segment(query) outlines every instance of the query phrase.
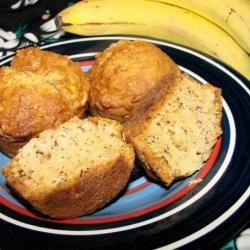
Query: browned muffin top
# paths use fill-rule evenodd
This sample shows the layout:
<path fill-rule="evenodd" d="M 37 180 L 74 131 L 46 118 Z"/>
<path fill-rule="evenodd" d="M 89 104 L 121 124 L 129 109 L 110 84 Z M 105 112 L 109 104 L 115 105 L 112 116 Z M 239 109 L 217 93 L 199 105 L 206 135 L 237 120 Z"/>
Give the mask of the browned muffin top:
<path fill-rule="evenodd" d="M 147 42 L 138 40 L 134 41 L 124 41 L 122 40 L 117 43 L 113 44 L 101 53 L 97 54 L 95 63 L 88 73 L 90 81 L 90 96 L 89 100 L 91 113 L 95 116 L 101 116 L 116 119 L 122 121 L 130 113 L 134 106 L 146 92 L 160 80 L 164 76 L 170 74 L 179 74 L 178 66 L 168 57 L 168 55 L 152 44 Z"/>
<path fill-rule="evenodd" d="M 82 72 L 79 64 L 71 61 L 67 56 L 63 56 L 50 52 L 41 50 L 37 48 L 29 48 L 18 51 L 13 61 L 11 67 L 2 67 L 0 70 L 0 128 L 1 134 L 13 137 L 31 137 L 35 136 L 40 132 L 49 128 L 56 127 L 61 123 L 69 119 L 75 115 L 82 117 L 84 113 L 88 95 L 88 82 Z"/>

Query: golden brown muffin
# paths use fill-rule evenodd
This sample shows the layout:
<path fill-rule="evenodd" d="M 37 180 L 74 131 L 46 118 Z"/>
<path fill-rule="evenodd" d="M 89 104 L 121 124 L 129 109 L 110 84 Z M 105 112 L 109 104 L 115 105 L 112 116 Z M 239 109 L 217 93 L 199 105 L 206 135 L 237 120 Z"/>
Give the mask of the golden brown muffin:
<path fill-rule="evenodd" d="M 36 48 L 28 48 L 19 51 L 13 60 L 12 67 L 2 67 L 0 70 L 0 150 L 10 156 L 14 156 L 19 148 L 25 144 L 30 138 L 35 137 L 42 131 L 49 128 L 53 128 L 75 116 L 84 117 L 88 95 L 89 84 L 81 69 L 79 64 L 71 61 L 67 56 L 63 56 Z"/>
<path fill-rule="evenodd" d="M 138 40 L 134 41 L 129 41 L 123 40 L 110 46 L 104 51 L 96 55 L 96 59 L 91 69 L 89 70 L 88 75 L 90 82 L 90 93 L 89 97 L 90 111 L 92 115 L 105 117 L 123 121 L 132 110 L 135 105 L 147 91 L 159 81 L 164 75 L 176 75 L 180 73 L 177 65 L 162 51 L 153 44 L 143 41 Z"/>

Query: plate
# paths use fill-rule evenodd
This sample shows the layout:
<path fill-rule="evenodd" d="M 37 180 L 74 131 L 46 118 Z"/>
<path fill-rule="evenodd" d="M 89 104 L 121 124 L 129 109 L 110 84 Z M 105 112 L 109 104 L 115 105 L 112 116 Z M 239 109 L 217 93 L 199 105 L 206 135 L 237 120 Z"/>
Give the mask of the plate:
<path fill-rule="evenodd" d="M 250 119 L 250 100 L 249 81 L 227 66 L 195 51 L 169 43 L 159 41 L 139 38 L 153 43 L 164 51 L 179 65 L 180 69 L 198 80 L 202 84 L 210 83 L 222 89 L 223 103 L 223 117 L 222 122 L 223 134 L 218 140 L 209 159 L 200 170 L 190 177 L 175 183 L 167 188 L 148 180 L 140 166 L 136 165 L 133 171 L 127 187 L 120 196 L 102 209 L 93 214 L 70 220 L 53 220 L 45 218 L 29 210 L 10 190 L 4 177 L 0 174 L 0 202 L 2 225 L 1 234 L 3 245 L 9 242 L 18 249 L 22 246 L 30 247 L 38 246 L 44 249 L 71 248 L 99 248 L 124 249 L 143 248 L 148 249 L 165 247 L 165 249 L 188 248 L 192 249 L 217 247 L 222 245 L 237 234 L 246 224 L 249 218 L 249 212 L 248 208 L 250 191 L 249 185 Z M 75 61 L 80 63 L 83 71 L 87 71 L 93 63 L 95 53 L 102 51 L 112 43 L 122 39 L 133 40 L 137 37 L 120 37 L 112 36 L 74 39 L 43 46 L 41 48 L 70 56 Z M 10 159 L 0 153 L 0 170 Z M 9 65 L 12 57 L 0 60 L 0 66 Z M 16 241 L 10 241 L 15 237 Z"/>

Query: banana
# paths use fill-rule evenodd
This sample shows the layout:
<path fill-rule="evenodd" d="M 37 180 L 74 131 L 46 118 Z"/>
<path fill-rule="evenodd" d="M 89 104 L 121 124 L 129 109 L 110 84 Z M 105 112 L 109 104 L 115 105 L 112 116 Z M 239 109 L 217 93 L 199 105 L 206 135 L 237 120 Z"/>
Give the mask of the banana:
<path fill-rule="evenodd" d="M 58 19 L 61 27 L 64 31 L 84 36 L 109 35 L 136 35 L 150 37 L 168 41 L 189 47 L 207 54 L 220 60 L 234 68 L 250 79 L 250 57 L 238 44 L 232 37 L 218 26 L 204 18 L 194 13 L 179 7 L 154 0 L 89 0 L 79 2 L 59 13 Z"/>
<path fill-rule="evenodd" d="M 193 12 L 206 18 L 220 27 L 233 37 L 239 44 L 242 48 L 250 54 L 250 0 L 209 0 L 205 1 L 199 0 L 156 0 L 168 4 L 172 4 L 186 9 Z"/>

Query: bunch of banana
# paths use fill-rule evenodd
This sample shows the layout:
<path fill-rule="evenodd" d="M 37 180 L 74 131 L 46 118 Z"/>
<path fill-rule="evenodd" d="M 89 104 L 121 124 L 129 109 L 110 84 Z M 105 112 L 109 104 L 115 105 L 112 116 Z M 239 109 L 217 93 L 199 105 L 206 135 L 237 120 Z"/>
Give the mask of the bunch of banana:
<path fill-rule="evenodd" d="M 245 51 L 250 55 L 250 18 L 249 14 L 250 8 L 250 0 L 211 0 L 207 1 L 195 0 L 158 0 L 161 2 L 178 6 L 184 8 L 197 14 L 203 17 L 216 24 L 234 38 Z"/>
<path fill-rule="evenodd" d="M 58 16 L 59 27 L 68 32 L 84 36 L 115 35 L 137 35 L 155 38 L 172 42 L 189 47 L 207 54 L 216 58 L 231 66 L 250 79 L 250 59 L 249 55 L 250 31 L 250 15 L 246 13 L 250 8 L 250 0 L 211 0 L 207 1 L 195 0 L 89 0 L 82 1 L 62 11 Z"/>

